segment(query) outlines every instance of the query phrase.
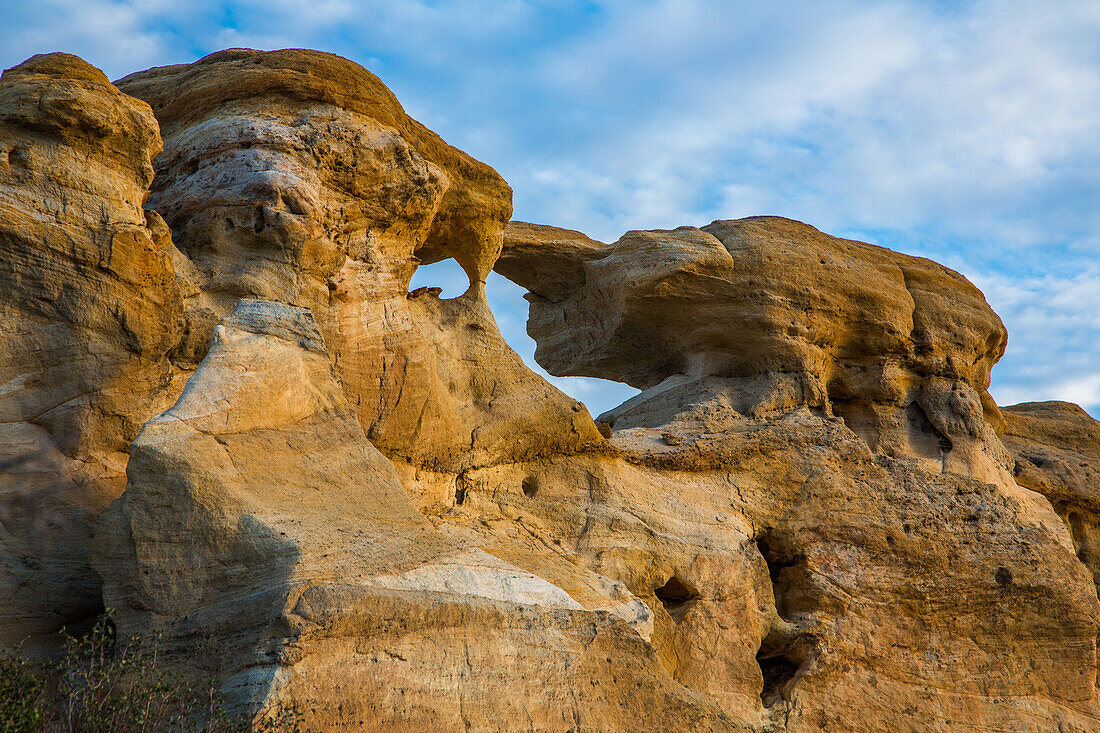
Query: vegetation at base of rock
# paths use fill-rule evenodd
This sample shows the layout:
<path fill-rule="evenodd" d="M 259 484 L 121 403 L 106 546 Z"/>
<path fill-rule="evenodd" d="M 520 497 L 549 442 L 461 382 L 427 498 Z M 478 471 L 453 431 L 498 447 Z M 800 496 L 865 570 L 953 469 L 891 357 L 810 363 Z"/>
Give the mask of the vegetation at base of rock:
<path fill-rule="evenodd" d="M 20 651 L 0 653 L 0 730 L 4 733 L 21 733 L 40 729 L 42 723 L 46 684 L 40 672 Z"/>
<path fill-rule="evenodd" d="M 170 731 L 177 733 L 304 733 L 301 714 L 293 706 L 264 710 L 251 715 L 228 714 L 214 690 L 199 691 L 163 664 L 163 652 L 157 637 L 140 637 L 120 644 L 108 617 L 104 614 L 89 632 L 79 638 L 66 634 L 65 654 L 52 661 L 34 662 L 19 649 L 0 655 L 0 733 L 136 733 Z"/>

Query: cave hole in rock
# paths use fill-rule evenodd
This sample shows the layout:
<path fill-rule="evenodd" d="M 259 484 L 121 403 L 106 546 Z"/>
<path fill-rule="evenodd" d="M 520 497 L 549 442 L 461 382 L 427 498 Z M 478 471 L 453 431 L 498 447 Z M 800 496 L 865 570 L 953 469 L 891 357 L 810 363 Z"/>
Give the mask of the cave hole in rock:
<path fill-rule="evenodd" d="M 760 698 L 763 707 L 768 708 L 787 696 L 800 666 L 800 657 L 791 654 L 790 632 L 776 626 L 762 641 L 756 656 L 762 679 Z M 805 561 L 804 554 L 791 555 L 783 550 L 783 545 L 771 530 L 767 530 L 755 539 L 756 546 L 767 566 L 777 615 L 788 622 L 791 617 L 791 569 Z"/>
<path fill-rule="evenodd" d="M 801 554 L 792 554 L 786 551 L 770 529 L 757 537 L 755 543 L 768 568 L 776 611 L 780 618 L 789 620 L 792 612 L 791 604 L 793 599 L 797 604 L 798 598 L 792 599 L 792 582 L 790 570 L 805 562 L 805 556 Z M 803 604 L 806 599 L 802 598 Z"/>
<path fill-rule="evenodd" d="M 934 426 L 923 407 L 918 402 L 911 402 L 906 408 L 906 415 L 912 429 L 916 431 L 916 435 L 911 438 L 911 442 L 918 453 L 929 458 L 941 458 L 951 451 L 953 447 L 952 441 Z"/>
<path fill-rule="evenodd" d="M 763 681 L 760 696 L 761 704 L 766 708 L 770 708 L 778 701 L 783 698 L 799 668 L 798 664 L 784 656 L 773 651 L 765 644 L 756 655 L 757 662 L 760 668 Z"/>
<path fill-rule="evenodd" d="M 664 585 L 655 589 L 654 594 L 674 621 L 679 624 L 693 603 L 699 596 L 698 592 L 687 582 L 673 575 Z"/>
<path fill-rule="evenodd" d="M 1077 557 L 1082 562 L 1087 562 L 1089 555 L 1085 540 L 1086 535 L 1083 523 L 1079 513 L 1070 510 L 1065 516 Z"/>
<path fill-rule="evenodd" d="M 538 492 L 540 487 L 538 478 L 535 476 L 526 476 L 521 483 L 521 488 L 524 495 L 529 498 L 534 498 Z"/>
<path fill-rule="evenodd" d="M 877 450 L 879 435 L 878 419 L 870 405 L 856 394 L 837 376 L 828 381 L 825 387 L 826 395 L 834 417 L 840 419 L 842 423 L 873 450 Z"/>

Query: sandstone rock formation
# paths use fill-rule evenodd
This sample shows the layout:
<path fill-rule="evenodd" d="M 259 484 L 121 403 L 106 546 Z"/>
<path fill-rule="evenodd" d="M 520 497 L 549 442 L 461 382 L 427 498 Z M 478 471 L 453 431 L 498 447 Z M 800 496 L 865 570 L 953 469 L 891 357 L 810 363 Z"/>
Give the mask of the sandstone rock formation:
<path fill-rule="evenodd" d="M 510 188 L 492 169 L 451 147 L 406 114 L 389 90 L 363 67 L 336 56 L 315 52 L 230 50 L 208 56 L 195 64 L 154 69 L 119 80 L 120 89 L 152 104 L 166 141 L 149 204 L 170 224 L 177 244 L 194 263 L 187 303 L 189 330 L 183 358 L 200 361 L 213 328 L 242 297 L 272 299 L 312 309 L 329 345 L 334 365 L 370 439 L 391 457 L 456 469 L 489 463 L 506 454 L 522 456 L 600 441 L 583 407 L 532 375 L 501 338 L 484 298 L 484 281 L 501 248 L 503 226 L 511 214 Z M 454 257 L 470 276 L 471 289 L 460 299 L 442 301 L 430 294 L 408 298 L 408 284 L 418 264 Z"/>
<path fill-rule="evenodd" d="M 1079 559 L 1088 566 L 1100 585 L 1100 493 L 1096 490 L 1100 485 L 1100 424 L 1077 405 L 1061 402 L 1019 404 L 1002 410 L 1007 424 L 1002 439 L 1015 456 L 1015 476 L 1019 484 L 1046 496 L 1069 527 L 1075 551 Z"/>
<path fill-rule="evenodd" d="M 573 232 L 524 224 L 510 224 L 498 270 L 531 290 L 530 333 L 540 342 L 536 357 L 551 373 L 625 379 L 645 391 L 607 415 L 623 460 L 656 475 L 618 479 L 603 474 L 613 497 L 637 486 L 667 486 L 675 509 L 654 507 L 652 490 L 628 503 L 631 518 L 608 519 L 602 532 L 589 507 L 584 528 L 612 546 L 586 552 L 588 561 L 654 604 L 656 644 L 674 678 L 743 712 L 750 707 L 746 692 L 763 689 L 761 722 L 793 729 L 895 730 L 898 709 L 921 730 L 959 730 L 979 719 L 996 725 L 1087 730 L 1095 726 L 1095 599 L 1082 566 L 1070 555 L 1068 532 L 1041 496 L 1018 485 L 1009 473 L 1012 461 L 993 430 L 1000 413 L 986 393 L 990 368 L 1004 348 L 1004 329 L 977 290 L 946 268 L 868 245 L 834 239 L 796 222 L 770 217 L 663 232 L 633 232 L 606 246 Z M 739 554 L 767 564 L 767 576 L 755 582 L 757 631 L 746 634 L 747 611 L 718 605 L 741 595 L 751 574 Z M 675 555 L 670 537 L 685 536 L 688 563 L 642 579 L 637 570 Z M 689 591 L 689 612 L 660 583 L 669 574 Z M 606 566 L 609 556 L 629 554 L 634 562 Z M 1072 662 L 1061 657 L 1067 647 L 1083 652 Z M 873 699 L 846 690 L 875 688 Z M 1065 626 L 1049 624 L 1054 617 L 1077 620 Z M 996 646 L 968 641 L 997 636 Z M 935 660 L 966 660 L 960 669 Z M 688 516 L 704 525 L 686 532 Z M 639 522 L 653 533 L 627 531 Z"/>
<path fill-rule="evenodd" d="M 325 729 L 355 725 L 367 731 L 398 724 L 421 730 L 492 729 L 509 720 L 531 719 L 560 728 L 582 713 L 599 726 L 676 725 L 717 713 L 705 700 L 680 695 L 638 633 L 609 612 L 588 611 L 563 590 L 476 547 L 441 534 L 412 506 L 391 463 L 367 441 L 333 374 L 322 336 L 307 310 L 265 301 L 241 300 L 229 318 L 215 329 L 210 351 L 173 407 L 150 420 L 132 445 L 127 491 L 100 519 L 94 561 L 105 580 L 104 597 L 120 627 L 129 633 L 158 632 L 177 650 L 217 646 L 193 660 L 219 676 L 229 700 L 247 709 L 249 703 L 295 703 Z M 609 692 L 604 663 L 633 691 L 629 700 Z"/>
<path fill-rule="evenodd" d="M 4 73 L 0 81 L 0 611 L 0 644 L 40 636 L 100 612 L 99 581 L 87 564 L 92 521 L 100 510 L 123 491 L 128 445 L 146 419 L 172 402 L 171 371 L 166 355 L 178 343 L 183 325 L 181 296 L 172 271 L 170 234 L 156 215 L 141 209 L 153 176 L 152 159 L 162 149 L 158 128 L 149 106 L 119 92 L 101 72 L 67 53 L 37 56 Z"/>
<path fill-rule="evenodd" d="M 121 638 L 160 634 L 169 664 L 220 689 L 234 709 L 295 704 L 312 730 L 1089 731 L 1100 729 L 1097 677 L 1100 427 L 1077 407 L 1055 403 L 999 409 L 987 393 L 991 368 L 1004 351 L 1006 330 L 974 286 L 942 266 L 770 216 L 626 235 L 609 245 L 564 229 L 511 222 L 510 189 L 498 175 L 410 119 L 380 81 L 354 63 L 320 52 L 229 50 L 190 64 L 138 72 L 112 85 L 80 60 L 62 55 L 32 59 L 0 80 L 0 467 L 0 607 L 17 621 L 0 635 L 2 645 L 109 607 Z M 602 435 L 585 409 L 530 371 L 502 340 L 484 296 L 490 268 L 527 288 L 536 357 L 551 373 L 621 379 L 644 391 L 606 416 Z M 470 290 L 453 300 L 407 286 L 418 264 L 454 257 L 470 276 Z"/>
<path fill-rule="evenodd" d="M 648 392 L 607 416 L 623 428 L 665 418 L 681 396 L 712 390 L 727 393 L 738 411 L 757 415 L 804 405 L 840 417 L 877 452 L 920 459 L 932 470 L 955 470 L 997 480 L 1011 463 L 988 424 L 997 420 L 997 407 L 987 392 L 990 369 L 1005 351 L 1006 330 L 978 291 L 960 275 L 932 262 L 862 243 L 833 238 L 799 222 L 772 217 L 755 217 L 669 231 L 631 232 L 612 245 L 601 245 L 577 233 L 523 224 L 510 225 L 507 249 L 497 269 L 531 291 L 530 335 L 540 344 L 535 358 L 553 374 L 594 376 L 623 381 Z"/>

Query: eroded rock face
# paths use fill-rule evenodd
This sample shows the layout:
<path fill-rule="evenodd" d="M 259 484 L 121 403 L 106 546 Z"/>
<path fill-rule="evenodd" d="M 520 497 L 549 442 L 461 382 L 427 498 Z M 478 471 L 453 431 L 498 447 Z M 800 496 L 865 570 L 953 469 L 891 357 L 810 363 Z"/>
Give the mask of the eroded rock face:
<path fill-rule="evenodd" d="M 121 79 L 119 88 L 152 104 L 166 141 L 150 203 L 170 224 L 178 244 L 194 263 L 188 302 L 189 328 L 185 358 L 201 360 L 212 328 L 243 297 L 270 299 L 311 308 L 330 347 L 334 365 L 370 439 L 389 455 L 420 464 L 454 468 L 483 465 L 510 451 L 516 458 L 600 440 L 584 408 L 529 372 L 502 339 L 484 300 L 483 283 L 501 248 L 503 226 L 511 212 L 511 190 L 494 170 L 448 145 L 410 117 L 377 78 L 358 65 L 331 54 L 292 50 L 268 53 L 239 49 L 216 53 L 193 64 L 154 69 Z M 430 295 L 408 300 L 408 283 L 419 263 L 454 257 L 471 277 L 471 288 L 465 296 L 445 303 Z"/>
<path fill-rule="evenodd" d="M 841 417 L 876 453 L 918 459 L 934 470 L 948 470 L 1007 482 L 1011 462 L 989 424 L 998 420 L 996 405 L 986 392 L 991 367 L 1005 351 L 1006 331 L 979 291 L 959 275 L 933 262 L 862 243 L 830 237 L 805 224 L 775 217 L 755 217 L 669 231 L 633 231 L 611 245 L 602 245 L 574 232 L 512 223 L 498 270 L 531 291 L 530 335 L 540 343 L 535 358 L 553 374 L 592 376 L 627 382 L 645 392 L 605 417 L 619 428 L 663 423 L 699 393 L 722 394 L 737 412 L 757 416 L 804 406 Z"/>
<path fill-rule="evenodd" d="M 1047 497 L 1069 528 L 1076 554 L 1089 568 L 1100 584 L 1100 453 L 1100 424 L 1077 405 L 1063 402 L 1021 403 L 1002 409 L 1006 425 L 1002 440 L 1015 456 L 1015 474 L 1017 482 Z"/>
<path fill-rule="evenodd" d="M 181 297 L 173 275 L 170 233 L 157 216 L 141 209 L 153 176 L 152 158 L 162 149 L 157 124 L 148 105 L 119 92 L 98 69 L 67 53 L 36 56 L 0 77 L 0 578 L 0 643 L 40 636 L 93 615 L 102 609 L 98 579 L 86 563 L 92 525 L 98 512 L 123 491 L 128 444 L 148 418 L 171 402 L 171 369 L 166 355 L 179 342 L 183 325 Z"/>
<path fill-rule="evenodd" d="M 758 218 L 669 231 L 631 233 L 609 246 L 574 232 L 524 224 L 510 224 L 498 270 L 531 290 L 529 331 L 540 343 L 535 357 L 555 374 L 619 378 L 645 390 L 601 419 L 611 422 L 620 459 L 605 459 L 585 496 L 573 495 L 572 506 L 585 517 L 563 518 L 570 503 L 525 505 L 551 538 L 582 526 L 570 547 L 587 566 L 621 581 L 655 610 L 653 641 L 667 669 L 679 681 L 720 701 L 732 715 L 784 730 L 897 730 L 899 717 L 918 730 L 959 730 L 979 719 L 994 727 L 1087 730 L 1096 726 L 1095 661 L 1096 598 L 1085 567 L 1074 557 L 1066 528 L 1041 496 L 1017 484 L 1008 471 L 1012 460 L 992 428 L 1000 413 L 985 393 L 990 369 L 1004 348 L 1004 329 L 976 289 L 944 267 L 868 245 L 837 240 L 788 219 Z M 542 485 L 574 484 L 560 465 L 542 469 Z M 1078 649 L 1081 656 L 1063 665 L 1063 648 Z M 492 507 L 499 493 L 485 486 Z M 1050 618 L 1075 618 L 1064 627 Z"/>
<path fill-rule="evenodd" d="M 613 584 L 605 579 L 605 602 L 590 611 L 557 586 L 467 542 L 440 533 L 410 504 L 392 464 L 366 439 L 333 374 L 321 334 L 308 311 L 272 302 L 244 300 L 215 332 L 210 350 L 174 406 L 149 421 L 132 446 L 127 491 L 100 519 L 94 562 L 105 579 L 104 595 L 124 633 L 159 632 L 171 649 L 217 648 L 189 658 L 221 682 L 230 702 L 244 709 L 276 702 L 297 704 L 321 730 L 348 727 L 369 730 L 393 724 L 435 730 L 494 729 L 501 721 L 527 719 L 544 728 L 558 728 L 583 715 L 597 727 L 697 720 L 701 730 L 734 730 L 712 702 L 680 693 L 642 637 L 606 607 Z M 633 690 L 630 700 L 617 696 L 621 684 Z M 618 602 L 622 606 L 630 594 L 619 585 Z"/>
<path fill-rule="evenodd" d="M 996 406 L 986 391 L 1006 333 L 978 290 L 936 263 L 825 235 L 802 223 L 766 216 L 669 231 L 631 232 L 610 246 L 562 229 L 507 221 L 511 193 L 499 176 L 410 120 L 383 84 L 356 64 L 319 52 L 235 50 L 121 79 L 118 89 L 73 56 L 35 57 L 0 80 L 0 476 L 0 606 L 12 619 L 0 645 L 110 606 L 120 635 L 161 634 L 168 664 L 221 689 L 235 709 L 294 703 L 314 730 L 830 731 L 1098 730 L 1097 639 L 1097 424 L 1072 405 Z M 613 425 L 603 438 L 584 408 L 529 371 L 500 338 L 482 284 L 491 267 L 528 288 L 537 358 L 554 373 L 620 378 L 644 392 L 601 418 Z M 453 300 L 406 288 L 417 264 L 454 256 L 471 276 L 470 291 Z M 89 562 L 89 522 L 123 487 L 127 490 L 99 515 Z"/>
<path fill-rule="evenodd" d="M 739 417 L 712 405 L 670 425 L 616 433 L 618 456 L 590 455 L 504 465 L 470 472 L 461 479 L 462 503 L 446 509 L 428 510 L 432 476 L 407 483 L 425 489 L 424 507 L 440 530 L 465 537 L 582 597 L 568 579 L 579 566 L 621 582 L 653 610 L 652 644 L 666 672 L 687 688 L 718 702 L 729 716 L 757 730 L 897 730 L 900 721 L 918 730 L 955 731 L 981 720 L 994 727 L 1089 731 L 1097 725 L 1095 691 L 1097 604 L 1088 572 L 1057 536 L 999 487 L 959 475 L 929 472 L 910 460 L 877 457 L 841 422 L 799 410 L 762 420 Z"/>

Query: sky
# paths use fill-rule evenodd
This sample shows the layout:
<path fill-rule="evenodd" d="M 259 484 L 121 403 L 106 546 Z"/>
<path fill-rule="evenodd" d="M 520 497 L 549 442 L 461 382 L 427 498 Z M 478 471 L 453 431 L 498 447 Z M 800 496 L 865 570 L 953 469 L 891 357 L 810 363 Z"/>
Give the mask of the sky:
<path fill-rule="evenodd" d="M 225 47 L 308 47 L 337 53 L 365 65 L 393 90 L 409 112 L 451 143 L 495 167 L 514 188 L 515 218 L 572 228 L 609 242 L 631 229 L 667 228 L 768 213 L 805 221 L 828 233 L 935 259 L 962 273 L 980 287 L 1011 333 L 1006 355 L 993 371 L 992 393 L 1000 404 L 1052 399 L 1075 401 L 1100 418 L 1100 2 L 1093 0 L 1012 0 L 900 2 L 660 0 L 563 1 L 539 0 L 191 0 L 0 0 L 4 24 L 0 66 L 11 67 L 35 53 L 60 50 L 78 54 L 114 78 L 155 65 L 188 62 Z M 494 275 L 489 286 L 492 307 L 506 339 L 531 364 L 534 347 L 524 331 L 526 308 L 521 289 Z M 635 392 L 624 385 L 576 378 L 552 380 L 599 414 Z M 442 284 L 448 297 L 465 283 L 454 266 L 443 262 L 418 272 L 416 284 Z"/>

